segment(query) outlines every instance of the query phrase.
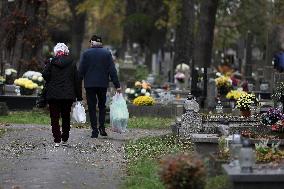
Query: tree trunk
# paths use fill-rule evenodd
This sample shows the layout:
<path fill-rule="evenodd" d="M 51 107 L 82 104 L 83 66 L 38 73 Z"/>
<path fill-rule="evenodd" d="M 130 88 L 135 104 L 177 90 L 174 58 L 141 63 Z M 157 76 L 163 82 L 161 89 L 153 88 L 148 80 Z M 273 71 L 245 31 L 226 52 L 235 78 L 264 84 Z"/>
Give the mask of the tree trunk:
<path fill-rule="evenodd" d="M 123 28 L 122 45 L 119 52 L 119 56 L 122 58 L 124 58 L 125 52 L 126 52 L 128 47 L 128 43 L 132 44 L 131 43 L 129 36 L 129 31 L 130 31 L 126 24 L 124 24 Z M 126 18 L 132 14 L 136 12 L 136 0 L 126 0 L 125 16 Z"/>
<path fill-rule="evenodd" d="M 246 41 L 246 50 L 245 67 L 245 77 L 247 81 L 251 81 L 252 79 L 252 50 L 253 36 L 251 32 L 249 31 L 247 32 Z"/>
<path fill-rule="evenodd" d="M 212 52 L 214 36 L 214 32 L 216 17 L 217 10 L 219 2 L 219 0 L 201 0 L 200 9 L 200 15 L 198 27 L 197 39 L 195 47 L 195 63 L 201 66 L 203 66 L 204 70 L 204 74 L 203 79 L 204 83 L 203 88 L 203 97 L 205 101 L 207 94 L 207 70 L 211 65 Z"/>
<path fill-rule="evenodd" d="M 2 25 L 2 21 L 5 17 L 7 15 L 8 9 L 8 1 L 1 1 L 0 4 L 0 23 L 1 21 L 0 26 L 0 39 L 3 39 L 5 34 L 4 27 Z M 5 49 L 4 50 L 4 45 L 3 41 L 5 40 L 1 40 L 0 43 L 0 59 L 1 71 L 1 75 L 5 74 L 4 73 L 4 66 L 5 62 L 4 61 L 4 57 L 3 57 Z"/>
<path fill-rule="evenodd" d="M 177 65 L 181 63 L 182 62 L 188 64 L 192 61 L 193 52 L 194 36 L 195 17 L 194 0 L 180 0 L 180 8 L 181 16 L 178 24 L 176 29 L 175 50 L 173 69 L 175 69 Z"/>
<path fill-rule="evenodd" d="M 87 15 L 86 12 L 80 13 L 78 13 L 77 8 L 77 7 L 79 4 L 84 2 L 86 0 L 68 0 L 69 5 L 72 16 L 71 25 L 71 51 L 72 55 L 77 62 L 79 59 L 82 47 L 82 43 L 84 38 L 85 31 L 85 27 Z"/>

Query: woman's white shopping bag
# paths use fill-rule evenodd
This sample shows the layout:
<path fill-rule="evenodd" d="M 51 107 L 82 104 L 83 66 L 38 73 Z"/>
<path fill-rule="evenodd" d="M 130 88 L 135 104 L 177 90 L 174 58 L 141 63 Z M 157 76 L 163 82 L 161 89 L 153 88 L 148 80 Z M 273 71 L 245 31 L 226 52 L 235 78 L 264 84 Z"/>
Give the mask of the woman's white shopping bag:
<path fill-rule="evenodd" d="M 129 114 L 126 102 L 122 95 L 123 94 L 116 94 L 112 99 L 112 101 L 110 107 L 110 121 L 112 128 L 113 131 L 116 132 L 120 133 L 127 132 L 127 127 L 129 116 Z"/>
<path fill-rule="evenodd" d="M 86 123 L 86 116 L 85 109 L 82 104 L 81 102 L 76 102 L 74 107 L 72 111 L 72 118 L 75 122 L 80 123 Z"/>

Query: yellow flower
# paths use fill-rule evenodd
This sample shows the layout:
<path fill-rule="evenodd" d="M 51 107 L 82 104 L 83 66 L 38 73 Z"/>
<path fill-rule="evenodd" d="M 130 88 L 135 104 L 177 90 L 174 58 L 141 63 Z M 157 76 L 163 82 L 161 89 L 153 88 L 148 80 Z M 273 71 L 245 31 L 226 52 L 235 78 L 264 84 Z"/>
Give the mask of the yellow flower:
<path fill-rule="evenodd" d="M 232 86 L 232 79 L 231 81 L 230 77 L 226 76 L 221 76 L 217 78 L 216 77 L 215 82 L 217 87 L 226 86 Z"/>
<path fill-rule="evenodd" d="M 231 99 L 238 100 L 242 95 L 247 94 L 246 92 L 239 90 L 231 90 L 226 96 L 227 99 Z"/>
<path fill-rule="evenodd" d="M 28 89 L 32 90 L 37 88 L 38 86 L 37 84 L 30 80 L 26 78 L 18 78 L 20 79 L 16 79 L 14 82 L 15 85 L 26 88 L 27 89 Z"/>
<path fill-rule="evenodd" d="M 135 98 L 133 102 L 134 105 L 141 106 L 149 106 L 154 105 L 155 102 L 153 98 L 149 96 L 140 96 L 136 98 Z"/>

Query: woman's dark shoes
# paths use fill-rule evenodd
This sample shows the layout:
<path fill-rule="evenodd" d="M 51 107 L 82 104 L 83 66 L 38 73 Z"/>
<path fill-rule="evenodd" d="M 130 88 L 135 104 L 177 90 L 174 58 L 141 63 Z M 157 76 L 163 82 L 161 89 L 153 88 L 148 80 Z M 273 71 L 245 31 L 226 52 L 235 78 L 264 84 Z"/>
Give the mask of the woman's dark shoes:
<path fill-rule="evenodd" d="M 106 137 L 108 136 L 105 130 L 105 128 L 99 128 L 100 135 Z"/>

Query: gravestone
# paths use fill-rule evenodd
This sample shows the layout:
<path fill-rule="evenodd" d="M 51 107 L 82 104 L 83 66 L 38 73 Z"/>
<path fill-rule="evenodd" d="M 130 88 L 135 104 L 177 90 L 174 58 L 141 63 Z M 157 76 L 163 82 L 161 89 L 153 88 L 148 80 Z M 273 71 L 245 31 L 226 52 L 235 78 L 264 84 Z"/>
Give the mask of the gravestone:
<path fill-rule="evenodd" d="M 15 91 L 16 89 L 15 85 L 5 85 L 4 87 L 5 95 L 17 95 Z"/>
<path fill-rule="evenodd" d="M 216 105 L 216 100 L 215 100 L 217 92 L 215 80 L 212 78 L 210 78 L 208 83 L 207 94 L 207 106 L 209 109 L 213 109 Z"/>
<path fill-rule="evenodd" d="M 202 128 L 202 116 L 198 113 L 199 111 L 199 105 L 196 101 L 195 97 L 194 97 L 190 94 L 189 94 L 186 101 L 185 100 L 184 107 L 186 111 L 185 114 L 182 115 L 181 122 L 181 126 L 179 132 L 180 136 L 186 138 L 190 138 L 191 134 L 193 133 L 197 133 L 201 132 Z"/>
<path fill-rule="evenodd" d="M 233 185 L 233 189 L 280 189 L 284 188 L 284 170 L 281 168 L 277 169 L 273 169 L 263 168 L 256 170 L 253 171 L 253 173 L 241 173 L 240 168 L 236 166 L 234 167 L 228 166 L 230 165 L 224 164 L 223 167 L 225 171 L 228 175 Z M 256 166 L 260 166 L 262 165 L 258 165 Z"/>
<path fill-rule="evenodd" d="M 8 108 L 5 102 L 0 102 L 0 116 L 7 116 L 8 114 Z"/>

